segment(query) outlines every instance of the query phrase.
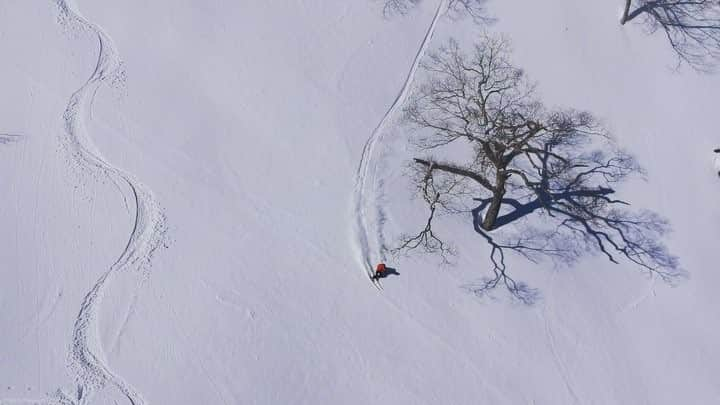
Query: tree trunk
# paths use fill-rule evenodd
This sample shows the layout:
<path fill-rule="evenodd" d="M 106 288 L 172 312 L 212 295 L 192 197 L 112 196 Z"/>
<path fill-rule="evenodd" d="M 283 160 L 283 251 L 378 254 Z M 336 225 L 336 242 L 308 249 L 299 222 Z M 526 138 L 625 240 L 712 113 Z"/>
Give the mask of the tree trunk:
<path fill-rule="evenodd" d="M 502 205 L 502 200 L 506 191 L 505 188 L 506 178 L 504 174 L 497 173 L 497 181 L 496 190 L 493 194 L 493 198 L 483 220 L 482 227 L 487 231 L 491 231 L 495 227 L 495 223 L 499 214 L 500 209 Z"/>
<path fill-rule="evenodd" d="M 637 8 L 631 12 L 630 11 L 632 0 L 626 0 L 626 2 L 623 15 L 621 19 L 621 26 L 637 17 L 643 13 L 649 12 L 655 8 L 662 6 L 662 3 L 654 2 L 649 2 L 645 3 Z"/>
<path fill-rule="evenodd" d="M 621 25 L 624 25 L 628 20 L 629 12 L 632 0 L 626 0 L 626 1 L 623 14 L 620 21 Z"/>
<path fill-rule="evenodd" d="M 498 216 L 501 205 L 502 196 L 498 194 L 494 194 L 491 204 L 486 213 L 482 225 L 483 229 L 490 232 L 493 228 L 496 220 Z"/>

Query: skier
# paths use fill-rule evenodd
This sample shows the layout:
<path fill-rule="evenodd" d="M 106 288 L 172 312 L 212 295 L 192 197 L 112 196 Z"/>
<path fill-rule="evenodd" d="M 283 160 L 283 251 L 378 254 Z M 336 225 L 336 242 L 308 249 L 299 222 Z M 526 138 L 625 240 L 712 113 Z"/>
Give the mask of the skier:
<path fill-rule="evenodd" d="M 375 273 L 373 277 L 373 279 L 377 280 L 386 276 L 386 265 L 383 263 L 379 263 L 376 267 Z"/>
<path fill-rule="evenodd" d="M 390 267 L 387 267 L 384 263 L 380 263 L 376 266 L 375 273 L 372 277 L 373 280 L 378 280 L 382 278 L 384 278 L 390 275 L 398 275 L 399 277 L 400 273 L 395 269 Z"/>

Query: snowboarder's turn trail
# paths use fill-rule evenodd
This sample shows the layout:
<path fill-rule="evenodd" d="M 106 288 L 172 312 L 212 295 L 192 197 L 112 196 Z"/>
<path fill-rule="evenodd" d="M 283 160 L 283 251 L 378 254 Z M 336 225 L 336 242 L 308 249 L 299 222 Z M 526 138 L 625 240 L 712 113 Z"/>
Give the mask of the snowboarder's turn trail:
<path fill-rule="evenodd" d="M 73 162 L 94 176 L 107 178 L 117 186 L 130 206 L 134 205 L 133 228 L 127 242 L 116 261 L 104 272 L 84 298 L 74 324 L 72 342 L 69 355 L 70 366 L 76 381 L 77 391 L 70 394 L 59 392 L 59 403 L 87 404 L 93 394 L 108 386 L 116 388 L 134 405 L 145 404 L 144 398 L 110 369 L 106 361 L 98 330 L 98 310 L 105 291 L 111 284 L 113 277 L 122 272 L 136 272 L 139 285 L 145 275 L 154 252 L 164 243 L 165 218 L 151 191 L 131 175 L 107 162 L 95 147 L 85 126 L 85 122 L 89 115 L 93 98 L 98 90 L 104 83 L 121 78 L 122 70 L 119 56 L 109 36 L 98 26 L 86 20 L 69 0 L 57 0 L 61 23 L 97 37 L 99 48 L 97 63 L 91 77 L 71 96 L 63 116 L 65 124 L 65 133 L 62 143 Z"/>
<path fill-rule="evenodd" d="M 355 219 L 355 237 L 357 242 L 359 263 L 371 277 L 373 273 L 373 267 L 372 263 L 374 259 L 385 261 L 386 250 L 383 242 L 382 215 L 377 201 L 378 165 L 376 155 L 378 150 L 382 148 L 383 130 L 394 117 L 398 109 L 402 106 L 410 91 L 416 73 L 420 63 L 434 34 L 439 19 L 448 12 L 447 0 L 441 0 L 416 54 L 402 87 L 393 102 L 371 134 L 364 146 L 355 179 L 353 215 Z M 371 240 L 370 230 L 373 236 Z"/>

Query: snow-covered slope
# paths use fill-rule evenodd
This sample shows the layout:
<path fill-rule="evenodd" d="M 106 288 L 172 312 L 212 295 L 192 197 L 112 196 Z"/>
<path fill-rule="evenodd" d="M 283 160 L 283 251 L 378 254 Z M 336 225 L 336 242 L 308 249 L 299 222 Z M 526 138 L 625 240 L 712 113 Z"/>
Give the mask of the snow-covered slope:
<path fill-rule="evenodd" d="M 720 239 L 720 186 L 711 151 L 720 145 L 715 114 L 720 76 L 672 70 L 674 58 L 661 36 L 646 36 L 637 25 L 618 25 L 619 3 L 558 0 L 542 3 L 489 1 L 486 9 L 498 21 L 489 27 L 446 18 L 441 0 L 426 0 L 407 15 L 384 19 L 380 1 L 72 1 L 11 0 L 0 3 L 0 230 L 0 404 L 52 403 L 219 404 L 345 403 L 350 404 L 509 404 L 714 403 L 720 401 L 720 326 L 716 248 Z M 487 275 L 487 250 L 469 225 L 449 220 L 441 225 L 460 249 L 457 267 L 440 266 L 435 258 L 409 257 L 392 264 L 402 275 L 386 279 L 380 292 L 367 279 L 363 261 L 377 262 L 400 233 L 416 229 L 424 215 L 422 204 L 412 199 L 404 167 L 414 151 L 406 148 L 407 130 L 396 123 L 419 57 L 452 35 L 468 45 L 483 28 L 504 33 L 514 42 L 514 59 L 533 78 L 547 104 L 586 109 L 601 117 L 622 144 L 636 154 L 648 173 L 646 182 L 629 183 L 620 191 L 638 207 L 653 209 L 668 218 L 674 230 L 667 242 L 691 277 L 672 288 L 627 264 L 615 265 L 590 255 L 571 269 L 511 260 L 514 275 L 538 289 L 542 298 L 531 307 L 515 303 L 500 291 L 478 299 L 460 287 Z"/>

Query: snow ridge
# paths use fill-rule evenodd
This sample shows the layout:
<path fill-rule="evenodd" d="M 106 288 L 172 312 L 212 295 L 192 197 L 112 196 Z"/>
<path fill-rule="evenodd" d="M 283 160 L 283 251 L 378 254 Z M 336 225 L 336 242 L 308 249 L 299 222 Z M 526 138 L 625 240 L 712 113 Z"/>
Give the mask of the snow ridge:
<path fill-rule="evenodd" d="M 379 258 L 385 262 L 387 250 L 384 243 L 383 227 L 384 215 L 378 203 L 378 187 L 381 182 L 378 169 L 380 164 L 376 156 L 380 153 L 383 147 L 384 129 L 395 117 L 397 111 L 405 101 L 409 93 L 421 60 L 425 56 L 429 44 L 435 32 L 438 20 L 448 12 L 447 0 L 440 0 L 436 11 L 416 54 L 402 87 L 393 102 L 367 140 L 363 148 L 355 179 L 353 215 L 355 219 L 354 233 L 358 250 L 359 263 L 368 273 L 372 273 L 372 258 Z M 374 227 L 372 240 L 370 239 L 369 226 L 371 220 Z"/>
<path fill-rule="evenodd" d="M 138 288 L 147 275 L 151 259 L 155 251 L 164 244 L 166 228 L 164 215 L 150 189 L 130 174 L 108 163 L 94 145 L 85 126 L 85 118 L 90 114 L 94 96 L 100 87 L 108 80 L 122 79 L 122 66 L 119 55 L 110 38 L 100 27 L 86 20 L 68 0 L 57 0 L 62 24 L 98 36 L 99 52 L 96 67 L 89 79 L 71 96 L 63 116 L 65 123 L 66 136 L 62 140 L 65 149 L 76 164 L 96 176 L 105 176 L 117 186 L 126 201 L 134 202 L 135 209 L 133 227 L 127 243 L 118 258 L 98 280 L 84 298 L 74 324 L 72 342 L 69 355 L 69 363 L 78 387 L 73 399 L 63 393 L 59 393 L 61 403 L 87 404 L 91 395 L 109 385 L 117 389 L 134 405 L 142 405 L 146 403 L 140 394 L 120 377 L 112 372 L 107 364 L 98 330 L 98 310 L 105 291 L 109 286 L 113 277 L 122 272 L 134 270 L 140 273 L 137 283 Z M 123 193 L 120 185 L 131 192 Z"/>

